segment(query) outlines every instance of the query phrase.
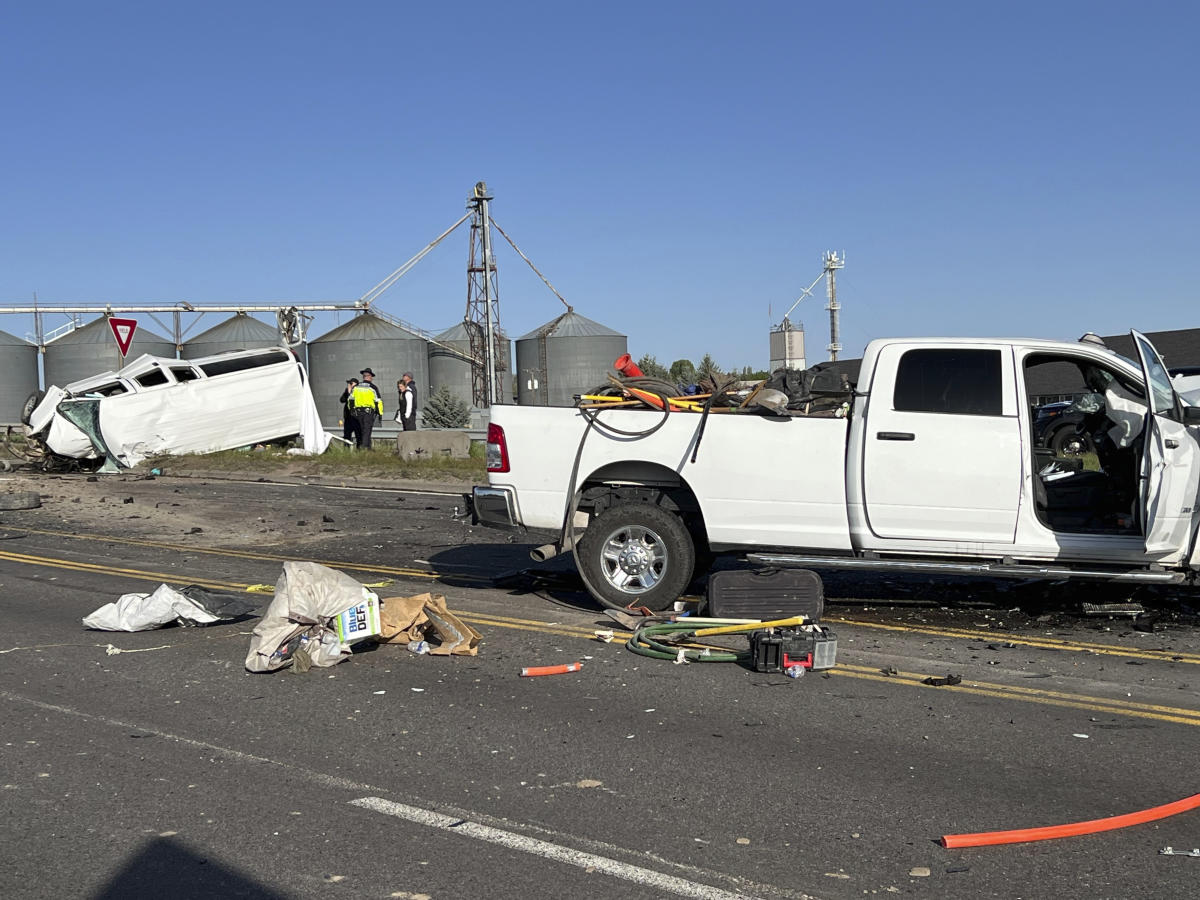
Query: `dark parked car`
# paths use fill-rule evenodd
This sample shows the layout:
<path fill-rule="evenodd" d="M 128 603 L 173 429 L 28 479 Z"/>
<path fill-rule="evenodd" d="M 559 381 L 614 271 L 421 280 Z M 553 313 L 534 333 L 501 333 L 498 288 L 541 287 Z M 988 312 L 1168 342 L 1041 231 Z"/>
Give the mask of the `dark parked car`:
<path fill-rule="evenodd" d="M 1091 437 L 1082 428 L 1085 416 L 1071 401 L 1060 401 L 1042 405 L 1036 410 L 1033 425 L 1034 445 L 1051 449 L 1056 456 L 1075 456 L 1094 451 L 1094 445 Z"/>
<path fill-rule="evenodd" d="M 1073 401 L 1059 401 L 1046 404 L 1034 410 L 1033 433 L 1035 445 L 1052 450 L 1056 456 L 1076 456 L 1095 451 L 1095 443 L 1085 424 L 1086 413 L 1079 408 L 1079 399 Z M 1200 375 L 1200 366 L 1178 366 L 1167 369 L 1171 376 L 1191 376 Z"/>

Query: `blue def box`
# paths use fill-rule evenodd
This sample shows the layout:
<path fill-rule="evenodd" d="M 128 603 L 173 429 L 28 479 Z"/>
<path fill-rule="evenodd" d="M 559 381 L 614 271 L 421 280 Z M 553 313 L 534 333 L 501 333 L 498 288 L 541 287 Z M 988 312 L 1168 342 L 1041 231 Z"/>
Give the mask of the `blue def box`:
<path fill-rule="evenodd" d="M 381 631 L 378 596 L 369 592 L 361 603 L 343 612 L 337 617 L 335 627 L 339 638 L 343 643 L 348 643 L 377 635 Z"/>

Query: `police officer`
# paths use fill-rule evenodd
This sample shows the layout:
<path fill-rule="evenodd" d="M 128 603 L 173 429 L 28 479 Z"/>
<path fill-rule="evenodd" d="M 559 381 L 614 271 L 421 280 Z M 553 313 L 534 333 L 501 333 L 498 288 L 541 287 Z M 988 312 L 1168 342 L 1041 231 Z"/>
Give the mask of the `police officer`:
<path fill-rule="evenodd" d="M 354 414 L 361 430 L 361 446 L 370 450 L 372 446 L 371 434 L 376 421 L 383 414 L 383 405 L 379 388 L 373 383 L 374 373 L 369 367 L 360 371 L 363 380 L 351 391 L 351 398 Z"/>

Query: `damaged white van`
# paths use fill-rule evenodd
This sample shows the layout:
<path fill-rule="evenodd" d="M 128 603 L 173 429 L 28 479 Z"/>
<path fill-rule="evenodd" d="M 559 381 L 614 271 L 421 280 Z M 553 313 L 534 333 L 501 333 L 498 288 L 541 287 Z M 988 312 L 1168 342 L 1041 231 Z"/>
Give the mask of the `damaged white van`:
<path fill-rule="evenodd" d="M 143 355 L 116 372 L 107 372 L 31 395 L 23 411 L 28 453 L 51 466 L 77 460 L 106 472 L 130 467 L 153 455 L 215 452 L 299 435 L 306 453 L 323 453 L 331 437 L 322 430 L 306 371 L 290 350 L 280 347 L 230 352 L 188 361 Z"/>

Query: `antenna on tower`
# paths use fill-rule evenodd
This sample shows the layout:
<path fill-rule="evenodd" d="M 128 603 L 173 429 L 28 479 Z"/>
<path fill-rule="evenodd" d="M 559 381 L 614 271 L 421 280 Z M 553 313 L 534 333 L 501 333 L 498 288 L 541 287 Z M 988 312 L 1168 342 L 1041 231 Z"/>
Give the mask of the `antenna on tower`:
<path fill-rule="evenodd" d="M 845 252 L 826 251 L 823 258 L 823 268 L 827 283 L 828 310 L 830 315 L 830 342 L 827 347 L 831 361 L 836 361 L 842 348 L 839 338 L 839 314 L 840 308 L 836 295 L 836 271 L 844 267 L 845 263 Z"/>

